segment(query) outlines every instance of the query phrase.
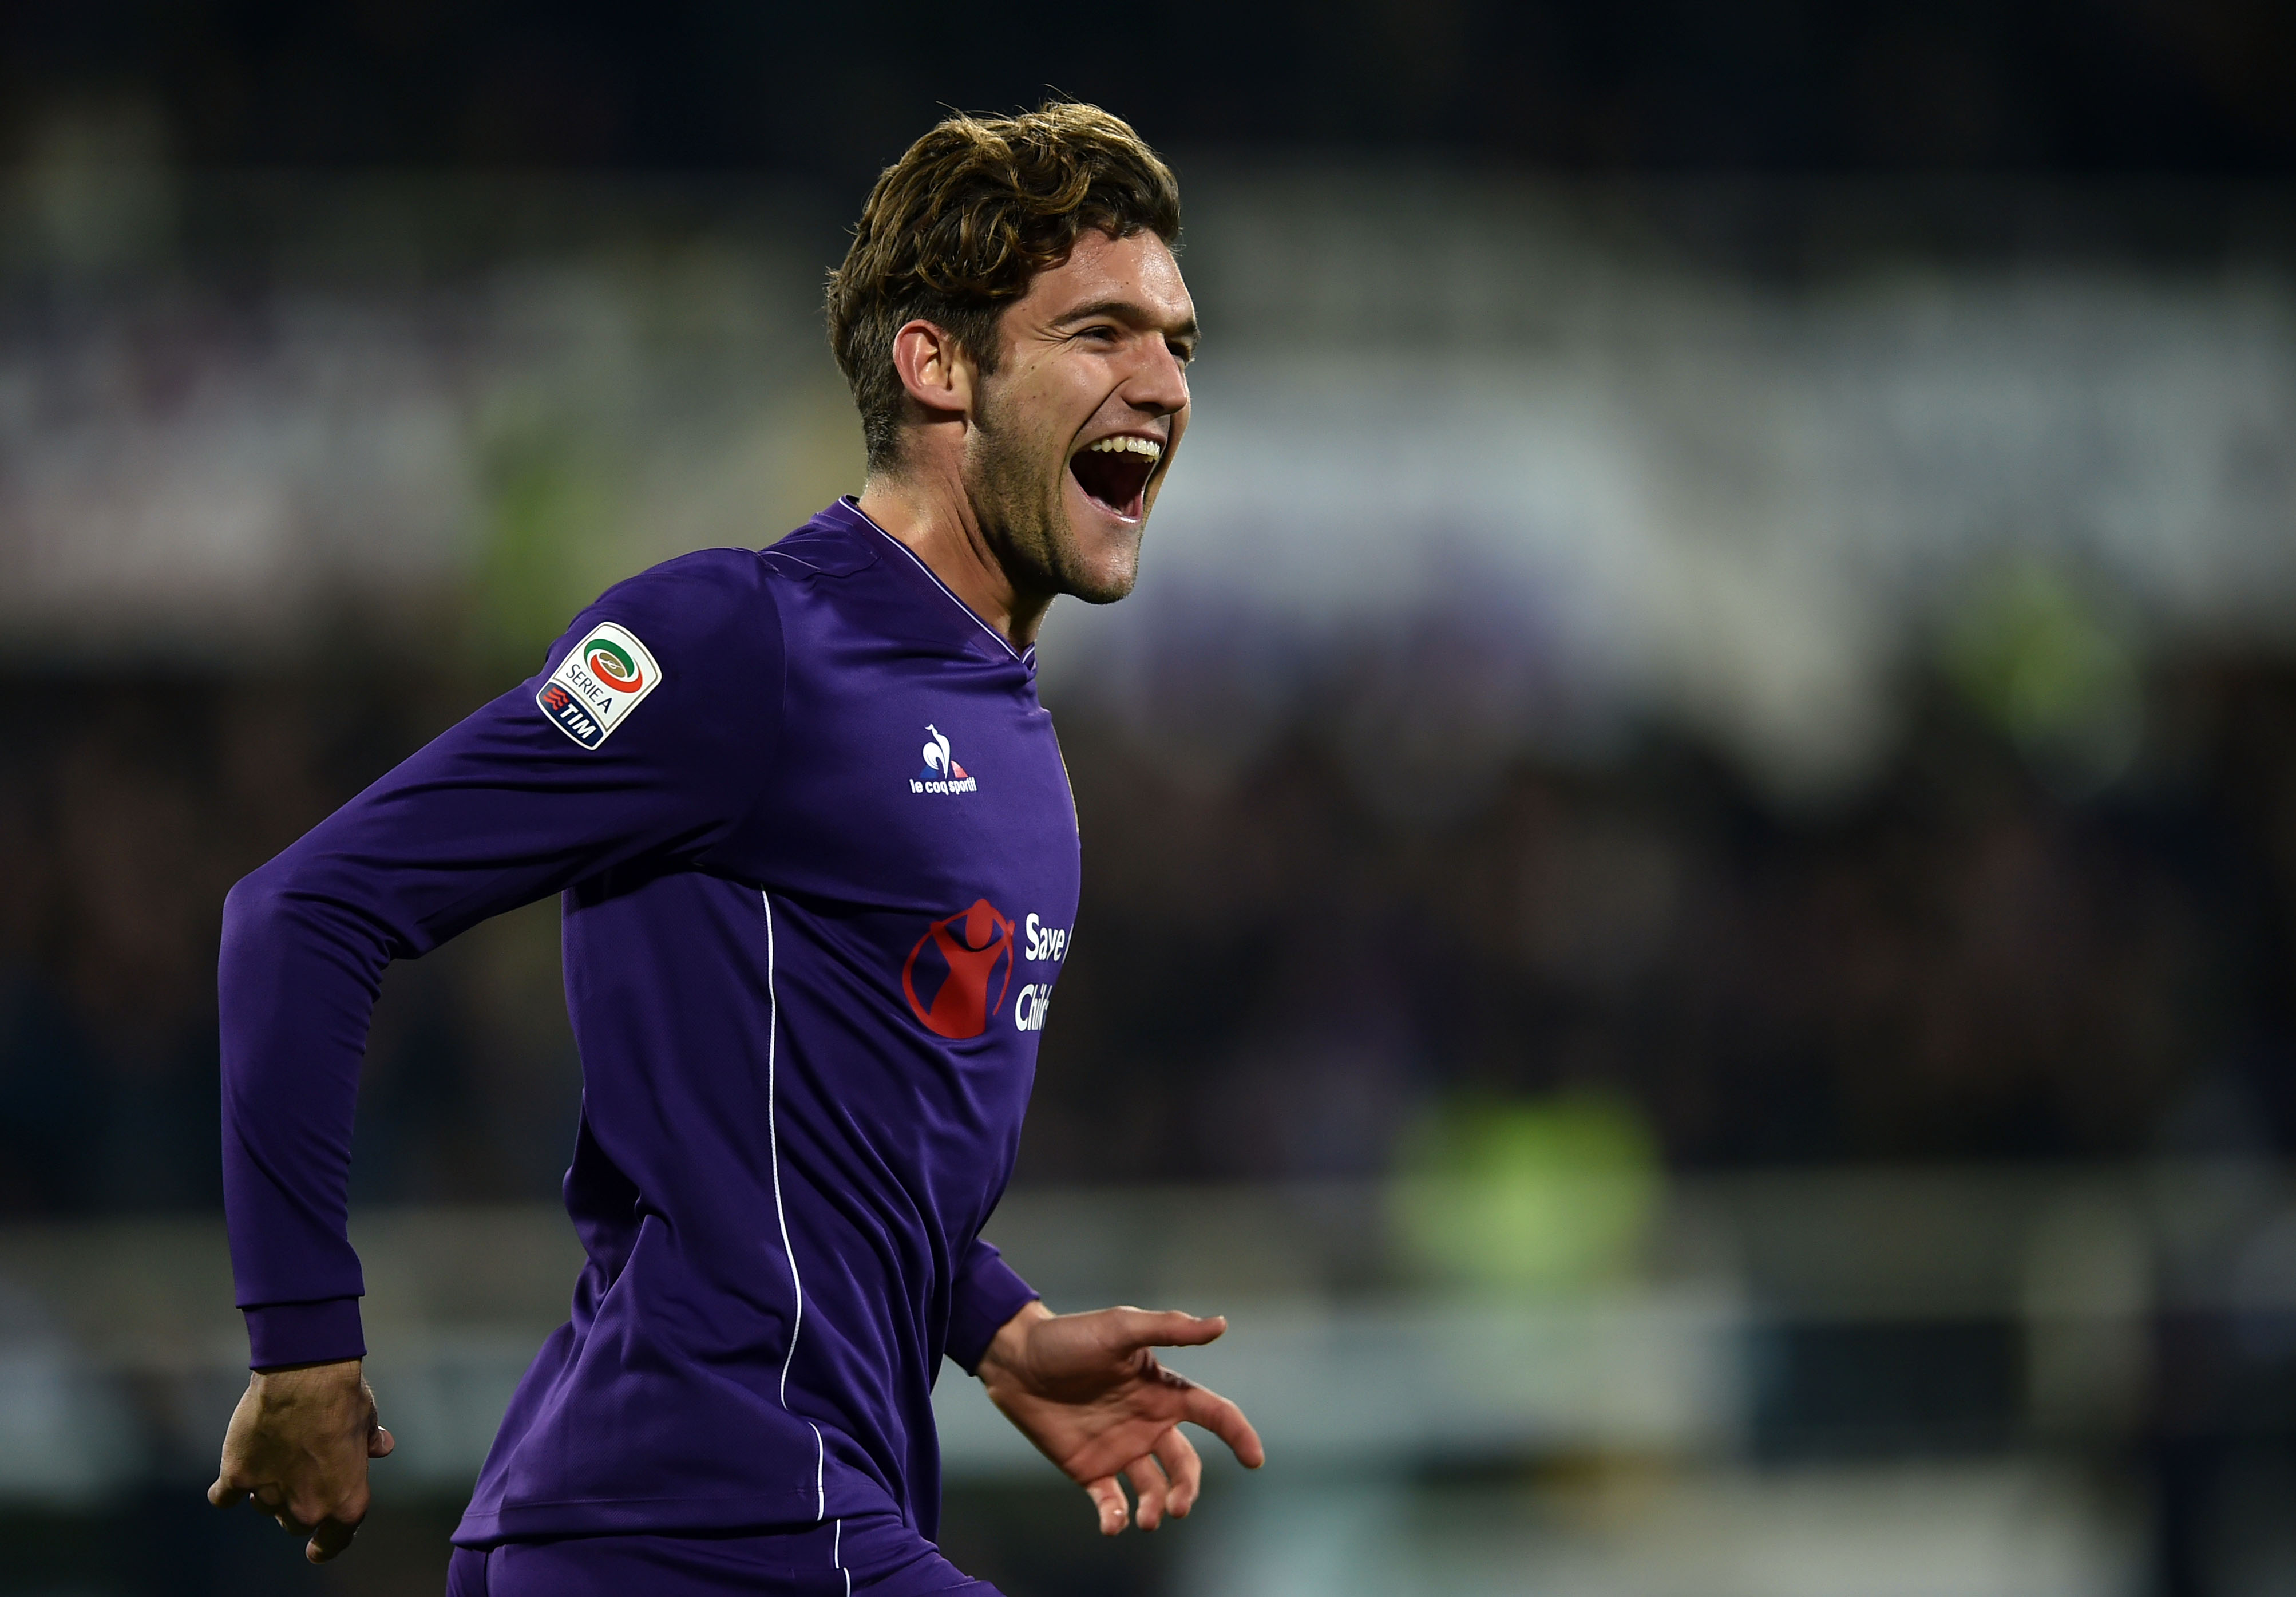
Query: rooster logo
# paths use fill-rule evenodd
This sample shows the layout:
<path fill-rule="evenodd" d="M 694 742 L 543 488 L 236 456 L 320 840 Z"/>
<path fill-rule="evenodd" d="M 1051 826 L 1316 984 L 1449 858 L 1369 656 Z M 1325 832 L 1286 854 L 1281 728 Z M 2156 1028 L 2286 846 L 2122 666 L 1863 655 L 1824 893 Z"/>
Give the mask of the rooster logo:
<path fill-rule="evenodd" d="M 968 772 L 952 758 L 950 739 L 929 722 L 926 728 L 931 739 L 922 745 L 923 768 L 917 779 L 921 781 L 959 781 L 968 778 Z"/>

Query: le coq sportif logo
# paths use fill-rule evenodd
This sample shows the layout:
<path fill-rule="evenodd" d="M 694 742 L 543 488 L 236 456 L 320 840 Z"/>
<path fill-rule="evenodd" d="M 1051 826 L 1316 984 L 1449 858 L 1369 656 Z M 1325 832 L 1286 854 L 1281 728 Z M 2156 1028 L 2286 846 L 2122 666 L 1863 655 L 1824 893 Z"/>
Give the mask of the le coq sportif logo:
<path fill-rule="evenodd" d="M 955 757 L 949 737 L 930 723 L 926 726 L 927 738 L 922 748 L 922 768 L 908 782 L 913 794 L 955 794 L 978 792 L 979 783 Z"/>
<path fill-rule="evenodd" d="M 1013 981 L 1015 924 L 982 897 L 968 908 L 932 923 L 909 952 L 902 971 L 902 989 L 917 1020 L 935 1035 L 959 1041 L 978 1037 L 986 1030 L 988 1017 L 1000 1008 Z"/>

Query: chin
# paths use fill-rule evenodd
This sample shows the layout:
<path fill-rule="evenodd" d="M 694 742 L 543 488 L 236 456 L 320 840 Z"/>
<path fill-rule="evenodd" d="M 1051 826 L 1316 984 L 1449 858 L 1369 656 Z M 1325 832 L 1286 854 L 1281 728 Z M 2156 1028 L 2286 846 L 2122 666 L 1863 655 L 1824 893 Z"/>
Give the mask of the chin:
<path fill-rule="evenodd" d="M 1136 563 L 1122 572 L 1092 579 L 1073 579 L 1065 585 L 1064 591 L 1086 603 L 1097 605 L 1115 603 L 1128 597 L 1136 585 L 1137 571 Z"/>
<path fill-rule="evenodd" d="M 1118 512 L 1072 488 L 1067 496 L 1065 536 L 1062 539 L 1058 589 L 1093 605 L 1111 604 L 1128 597 L 1136 584 L 1146 506 L 1137 504 L 1135 514 Z"/>
<path fill-rule="evenodd" d="M 1137 581 L 1139 541 L 1136 531 L 1119 547 L 1094 548 L 1086 538 L 1071 537 L 1062 552 L 1056 583 L 1058 590 L 1095 605 L 1114 603 L 1131 594 Z"/>

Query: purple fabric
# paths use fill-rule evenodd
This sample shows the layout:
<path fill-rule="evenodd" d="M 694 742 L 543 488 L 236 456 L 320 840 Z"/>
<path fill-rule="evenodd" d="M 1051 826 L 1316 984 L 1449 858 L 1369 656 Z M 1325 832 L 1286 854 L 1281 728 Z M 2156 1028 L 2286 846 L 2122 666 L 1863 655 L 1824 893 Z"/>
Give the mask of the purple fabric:
<path fill-rule="evenodd" d="M 821 1525 L 765 1534 L 604 1535 L 497 1545 L 490 1551 L 458 1547 L 450 1563 L 447 1597 L 999 1597 L 996 1587 L 964 1576 L 913 1528 L 889 1513 L 835 1519 Z"/>
<path fill-rule="evenodd" d="M 308 1303 L 278 1303 L 247 1309 L 251 1368 L 266 1369 L 365 1356 L 365 1345 L 357 1297 L 340 1297 Z"/>
<path fill-rule="evenodd" d="M 1014 1160 L 1041 1026 L 1078 901 L 1078 847 L 1071 798 L 1033 671 L 909 555 L 843 500 L 767 551 L 708 551 L 673 561 L 609 590 L 556 645 L 541 674 L 452 729 L 232 891 L 221 959 L 226 1187 L 236 1285 L 258 1365 L 357 1355 L 360 1271 L 344 1229 L 356 1079 L 381 972 L 493 914 L 562 892 L 565 976 L 586 1091 L 564 1199 L 588 1255 L 567 1321 L 547 1340 L 517 1391 L 455 1540 L 468 1546 L 563 1535 L 789 1526 L 890 1511 L 931 1536 L 940 1494 L 930 1393 L 944 1353 L 971 1369 L 997 1327 L 1035 1296 L 980 1237 Z M 600 673 L 657 679 L 587 747 L 537 701 L 615 637 L 641 645 Z"/>

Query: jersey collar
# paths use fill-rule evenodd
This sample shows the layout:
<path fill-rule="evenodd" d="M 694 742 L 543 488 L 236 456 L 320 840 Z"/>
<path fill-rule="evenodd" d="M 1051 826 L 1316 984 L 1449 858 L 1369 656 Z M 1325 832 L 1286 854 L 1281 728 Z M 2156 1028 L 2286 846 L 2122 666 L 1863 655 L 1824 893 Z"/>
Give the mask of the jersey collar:
<path fill-rule="evenodd" d="M 840 496 L 833 508 L 841 510 L 881 538 L 926 578 L 945 599 L 1014 661 L 1034 671 L 1035 643 L 1016 651 L 1008 638 L 980 618 L 977 613 L 955 594 L 908 546 L 887 531 L 860 509 L 853 495 Z"/>

